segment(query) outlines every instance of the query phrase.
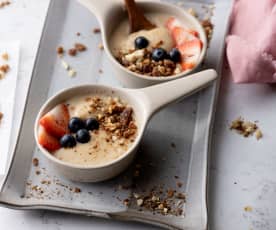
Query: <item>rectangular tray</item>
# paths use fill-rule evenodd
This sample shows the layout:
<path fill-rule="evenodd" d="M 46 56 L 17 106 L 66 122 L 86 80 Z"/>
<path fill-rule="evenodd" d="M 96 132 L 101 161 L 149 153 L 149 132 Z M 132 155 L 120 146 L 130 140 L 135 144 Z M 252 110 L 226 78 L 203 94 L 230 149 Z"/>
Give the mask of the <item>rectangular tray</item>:
<path fill-rule="evenodd" d="M 39 108 L 47 98 L 63 88 L 86 83 L 105 84 L 115 86 L 120 86 L 113 74 L 110 64 L 104 52 L 99 49 L 100 35 L 92 34 L 92 29 L 99 26 L 95 17 L 73 0 L 51 0 L 37 56 L 19 133 L 12 136 L 17 137 L 15 146 L 11 146 L 7 174 L 3 178 L 3 184 L 0 195 L 0 203 L 4 206 L 20 209 L 47 209 L 124 220 L 134 220 L 170 228 L 185 229 L 207 229 L 206 191 L 208 154 L 212 124 L 218 89 L 219 81 L 203 91 L 165 109 L 152 118 L 146 131 L 139 149 L 137 158 L 133 165 L 125 172 L 116 178 L 102 183 L 76 183 L 69 181 L 57 174 L 47 160 L 43 158 L 35 145 L 33 134 L 34 121 Z M 141 194 L 149 191 L 155 186 L 164 186 L 164 191 L 171 188 L 186 193 L 187 201 L 183 207 L 184 213 L 178 216 L 170 215 L 163 215 L 145 210 L 139 210 L 134 199 L 130 199 L 131 206 L 127 207 L 121 202 L 130 196 L 133 192 Z M 227 0 L 216 0 L 212 21 L 214 25 L 214 33 L 206 56 L 204 68 L 215 68 L 220 74 L 221 62 L 223 55 L 224 39 L 228 26 L 228 20 L 232 2 Z M 62 67 L 55 50 L 58 45 L 62 45 L 67 48 L 72 46 L 77 40 L 88 46 L 88 51 L 74 58 L 67 55 L 63 58 L 77 70 L 77 76 L 71 79 Z M 209 1 L 187 1 L 183 5 L 181 1 L 171 0 L 169 2 L 188 8 L 192 7 L 201 13 L 201 18 L 205 14 L 206 9 L 203 5 L 212 3 Z M 133 176 L 137 168 L 137 164 L 142 165 L 138 179 Z M 39 166 L 34 168 L 31 161 L 35 157 L 39 159 Z M 183 182 L 183 186 L 178 189 L 176 185 L 177 180 Z M 136 187 L 126 188 L 134 182 Z M 75 188 L 80 188 L 81 192 L 76 192 Z M 80 37 L 75 36 L 77 32 L 81 33 Z M 99 73 L 100 68 L 104 73 Z M 35 173 L 39 170 L 40 174 Z"/>

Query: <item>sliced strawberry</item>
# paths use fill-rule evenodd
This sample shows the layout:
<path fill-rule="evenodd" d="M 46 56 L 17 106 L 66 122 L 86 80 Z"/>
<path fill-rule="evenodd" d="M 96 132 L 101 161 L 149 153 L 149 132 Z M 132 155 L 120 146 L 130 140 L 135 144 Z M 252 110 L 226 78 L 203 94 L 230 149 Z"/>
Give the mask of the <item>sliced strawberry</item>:
<path fill-rule="evenodd" d="M 196 63 L 192 62 L 183 61 L 182 63 L 181 61 L 181 66 L 183 71 L 187 70 L 192 69 L 195 67 Z"/>
<path fill-rule="evenodd" d="M 191 29 L 190 28 L 189 33 L 198 38 L 199 38 L 199 33 L 196 31 Z"/>
<path fill-rule="evenodd" d="M 198 39 L 192 39 L 194 40 L 187 41 L 183 43 L 177 47 L 179 50 L 183 58 L 184 57 L 188 57 L 196 55 L 199 55 L 201 52 L 202 46 L 202 42 Z"/>
<path fill-rule="evenodd" d="M 58 150 L 61 147 L 58 139 L 48 133 L 44 128 L 45 127 L 39 126 L 38 133 L 38 140 L 39 144 L 49 151 L 51 152 L 54 151 Z"/>
<path fill-rule="evenodd" d="M 181 27 L 175 27 L 172 31 L 172 36 L 174 40 L 177 45 L 181 45 L 183 43 L 187 41 L 190 41 L 196 39 L 196 37 L 190 33 L 185 29 Z"/>
<path fill-rule="evenodd" d="M 59 138 L 63 136 L 64 134 L 68 133 L 68 128 L 69 118 L 70 120 L 69 112 L 67 106 L 63 104 L 59 104 L 41 118 L 39 122 L 45 129 L 48 133 L 55 137 Z"/>
<path fill-rule="evenodd" d="M 182 59 L 181 63 L 182 69 L 183 70 L 193 69 L 198 61 L 201 51 L 202 47 L 202 43 L 199 39 L 196 39 L 182 43 L 180 46 L 177 47 L 181 53 Z"/>
<path fill-rule="evenodd" d="M 175 17 L 171 17 L 167 20 L 166 24 L 166 28 L 167 26 L 168 30 L 172 31 L 175 27 L 181 27 L 181 24 L 179 20 L 178 21 Z"/>

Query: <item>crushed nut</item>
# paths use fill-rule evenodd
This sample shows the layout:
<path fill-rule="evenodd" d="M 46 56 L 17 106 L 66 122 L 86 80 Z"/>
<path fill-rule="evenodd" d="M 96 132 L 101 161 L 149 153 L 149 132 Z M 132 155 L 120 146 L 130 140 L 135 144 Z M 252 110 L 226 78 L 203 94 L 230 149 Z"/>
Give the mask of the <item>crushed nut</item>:
<path fill-rule="evenodd" d="M 248 212 L 252 212 L 253 210 L 254 209 L 250 206 L 245 206 L 244 209 L 244 211 Z"/>
<path fill-rule="evenodd" d="M 9 5 L 12 3 L 9 1 L 5 1 L 0 3 L 0 8 L 4 8 L 4 7 Z"/>
<path fill-rule="evenodd" d="M 76 48 L 72 48 L 68 50 L 68 54 L 71 56 L 76 56 L 77 52 L 77 49 Z"/>
<path fill-rule="evenodd" d="M 262 138 L 263 136 L 263 135 L 260 129 L 257 129 L 255 133 L 256 139 L 258 140 Z"/>
<path fill-rule="evenodd" d="M 64 48 L 62 46 L 58 46 L 60 47 L 57 47 L 56 52 L 57 50 L 57 54 L 61 56 L 61 54 L 62 56 L 64 52 Z"/>
<path fill-rule="evenodd" d="M 74 69 L 70 68 L 68 72 L 68 74 L 70 77 L 74 77 L 76 74 L 77 73 Z"/>
<path fill-rule="evenodd" d="M 255 122 L 246 121 L 245 122 L 243 118 L 240 117 L 231 122 L 230 130 L 236 130 L 237 133 L 246 137 L 253 135 L 255 133 L 256 138 L 259 140 L 263 136 L 261 131 Z"/>
<path fill-rule="evenodd" d="M 10 60 L 9 59 L 9 56 L 7 52 L 6 52 L 2 54 L 2 59 L 6 61 Z"/>
<path fill-rule="evenodd" d="M 103 50 L 104 48 L 103 44 L 101 42 L 98 46 L 100 50 Z"/>
<path fill-rule="evenodd" d="M 75 49 L 80 52 L 82 52 L 86 50 L 88 48 L 86 46 L 80 43 L 75 43 Z"/>
<path fill-rule="evenodd" d="M 94 28 L 93 31 L 94 34 L 99 33 L 101 32 L 100 28 Z"/>
<path fill-rule="evenodd" d="M 38 167 L 39 166 L 39 162 L 38 158 L 33 158 L 32 162 L 34 167 Z"/>
<path fill-rule="evenodd" d="M 3 73 L 7 73 L 10 69 L 10 66 L 7 64 L 3 64 L 5 65 L 0 66 L 0 71 L 5 72 Z"/>

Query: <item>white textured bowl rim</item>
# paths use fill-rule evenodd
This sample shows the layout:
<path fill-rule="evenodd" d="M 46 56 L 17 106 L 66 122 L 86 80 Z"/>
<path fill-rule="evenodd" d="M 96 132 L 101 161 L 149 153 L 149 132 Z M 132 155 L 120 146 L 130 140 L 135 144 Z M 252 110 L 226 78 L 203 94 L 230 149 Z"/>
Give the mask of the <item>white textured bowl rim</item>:
<path fill-rule="evenodd" d="M 197 25 L 200 29 L 203 36 L 201 40 L 203 44 L 200 56 L 198 61 L 196 65 L 192 69 L 181 72 L 181 73 L 169 76 L 149 76 L 136 73 L 129 70 L 118 62 L 114 56 L 109 49 L 109 45 L 105 38 L 105 41 L 104 39 L 105 47 L 108 47 L 106 53 L 110 56 L 112 61 L 121 69 L 129 74 L 133 75 L 136 77 L 142 78 L 142 79 L 160 82 L 176 79 L 183 77 L 194 71 L 202 62 L 205 56 L 207 49 L 207 38 L 204 30 L 198 19 L 185 11 L 185 10 L 179 7 L 169 3 L 161 2 L 152 2 L 147 1 L 143 2 L 138 2 L 138 4 L 144 4 L 142 5 L 152 4 L 166 6 L 182 12 L 185 16 L 189 18 L 189 20 L 193 25 L 197 24 Z"/>
<path fill-rule="evenodd" d="M 88 87 L 98 87 L 107 88 L 111 90 L 118 91 L 122 91 L 124 90 L 103 85 L 89 84 L 84 84 L 80 85 L 64 89 L 58 92 L 54 95 L 49 98 L 41 107 L 36 118 L 34 128 L 34 134 L 36 143 L 38 147 L 41 151 L 49 160 L 53 161 L 58 164 L 69 167 L 77 169 L 94 169 L 105 168 L 117 163 L 123 159 L 127 156 L 133 151 L 134 151 L 142 137 L 144 128 L 145 128 L 146 123 L 142 124 L 142 125 L 138 130 L 138 134 L 135 139 L 131 146 L 126 152 L 116 159 L 112 161 L 105 164 L 97 165 L 93 166 L 87 165 L 74 164 L 60 160 L 54 156 L 42 146 L 39 144 L 38 139 L 38 134 L 39 120 L 41 117 L 45 109 L 52 100 L 60 96 L 60 94 L 65 93 L 68 91 L 76 90 L 77 88 Z"/>

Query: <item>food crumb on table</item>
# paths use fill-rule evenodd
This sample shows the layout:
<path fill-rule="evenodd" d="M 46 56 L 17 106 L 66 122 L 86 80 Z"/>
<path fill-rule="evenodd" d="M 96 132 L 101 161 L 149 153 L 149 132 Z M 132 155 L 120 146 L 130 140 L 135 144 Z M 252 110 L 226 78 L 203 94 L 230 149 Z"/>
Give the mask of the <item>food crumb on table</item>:
<path fill-rule="evenodd" d="M 245 212 L 252 212 L 253 210 L 254 209 L 250 206 L 245 206 L 244 209 Z"/>
<path fill-rule="evenodd" d="M 0 2 L 0 9 L 5 7 L 11 4 L 11 2 L 9 1 L 2 1 L 4 2 Z"/>
<path fill-rule="evenodd" d="M 93 29 L 93 33 L 96 34 L 101 32 L 100 28 L 97 28 L 97 27 Z"/>
<path fill-rule="evenodd" d="M 234 130 L 239 134 L 245 137 L 248 137 L 253 135 L 254 133 L 257 140 L 261 139 L 263 136 L 263 135 L 260 129 L 256 123 L 257 122 L 245 121 L 242 117 L 236 118 L 238 119 L 233 120 L 230 126 L 230 130 Z"/>
<path fill-rule="evenodd" d="M 1 55 L 1 56 L 3 60 L 8 61 L 9 60 L 9 56 L 7 52 L 6 52 Z"/>
<path fill-rule="evenodd" d="M 34 167 L 38 167 L 39 165 L 39 159 L 37 158 L 33 158 L 32 162 Z"/>
<path fill-rule="evenodd" d="M 101 43 L 99 43 L 98 48 L 101 50 L 105 49 L 104 48 L 103 44 Z"/>
<path fill-rule="evenodd" d="M 0 114 L 0 125 L 1 123 L 1 122 L 3 118 L 4 115 L 1 111 Z"/>

